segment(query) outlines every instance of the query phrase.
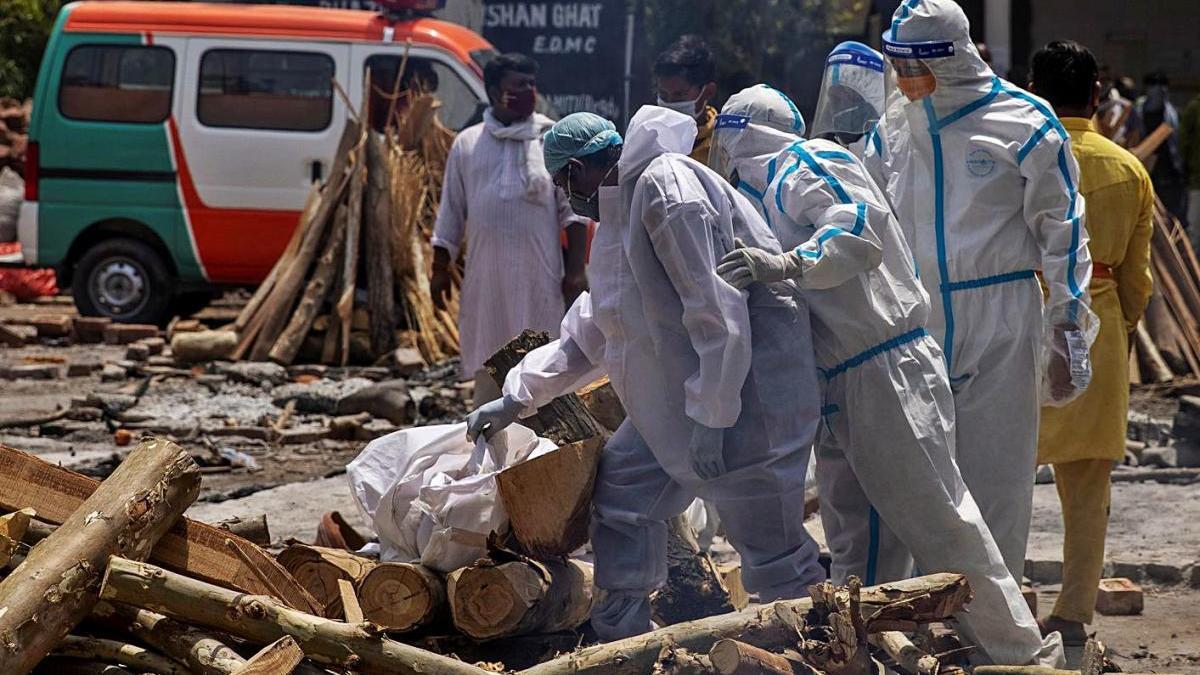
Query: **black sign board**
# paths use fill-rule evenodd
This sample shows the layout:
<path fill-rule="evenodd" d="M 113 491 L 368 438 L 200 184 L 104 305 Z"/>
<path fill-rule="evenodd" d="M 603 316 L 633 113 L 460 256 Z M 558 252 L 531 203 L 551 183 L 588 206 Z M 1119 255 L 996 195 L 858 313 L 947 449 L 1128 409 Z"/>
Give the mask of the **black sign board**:
<path fill-rule="evenodd" d="M 538 81 L 539 92 L 563 115 L 580 111 L 594 112 L 616 121 L 623 117 L 626 28 L 626 0 L 610 0 L 587 2 L 523 2 L 484 0 L 483 36 L 501 52 L 520 52 L 537 60 L 540 66 Z"/>

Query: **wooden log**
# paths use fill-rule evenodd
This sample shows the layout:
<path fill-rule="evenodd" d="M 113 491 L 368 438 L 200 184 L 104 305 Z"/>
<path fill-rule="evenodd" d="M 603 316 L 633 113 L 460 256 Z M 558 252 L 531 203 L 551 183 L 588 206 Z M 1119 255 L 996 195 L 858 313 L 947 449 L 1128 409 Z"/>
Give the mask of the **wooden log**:
<path fill-rule="evenodd" d="M 445 583 L 436 573 L 420 565 L 404 563 L 380 563 L 365 574 L 356 585 L 358 595 L 365 619 L 390 632 L 408 632 L 430 625 L 447 612 L 447 603 Z"/>
<path fill-rule="evenodd" d="M 124 665 L 135 669 L 140 673 L 154 673 L 160 675 L 189 675 L 189 669 L 167 658 L 136 645 L 107 639 L 69 635 L 58 646 L 55 651 L 57 655 Z"/>
<path fill-rule="evenodd" d="M 592 565 L 576 560 L 541 563 L 529 560 L 518 560 L 497 563 L 491 560 L 481 560 L 473 565 L 453 572 L 447 577 L 447 593 L 455 628 L 478 641 L 535 633 L 547 633 L 578 628 L 588 619 L 593 603 Z"/>
<path fill-rule="evenodd" d="M 662 647 L 673 644 L 697 653 L 706 653 L 719 639 L 732 638 L 772 652 L 795 647 L 798 633 L 804 625 L 804 615 L 814 606 L 811 597 L 778 602 L 733 613 L 667 627 L 642 635 L 582 649 L 523 671 L 522 675 L 572 675 L 586 673 L 592 675 L 638 675 L 650 671 Z M 944 620 L 961 611 L 970 599 L 970 590 L 963 575 L 940 573 L 862 589 L 861 604 L 870 631 L 873 625 L 879 630 Z"/>
<path fill-rule="evenodd" d="M 721 675 L 793 675 L 792 663 L 784 657 L 736 640 L 724 639 L 715 643 L 709 652 L 709 659 L 715 671 Z"/>
<path fill-rule="evenodd" d="M 328 363 L 336 358 L 339 365 L 345 366 L 349 356 L 349 340 L 352 329 L 353 299 L 358 277 L 359 246 L 366 175 L 365 164 L 366 159 L 365 152 L 366 134 L 371 133 L 366 128 L 360 138 L 353 159 L 348 205 L 345 252 L 341 274 L 341 288 L 336 301 L 336 313 L 339 319 L 336 329 L 332 324 L 327 336 L 326 346 L 333 346 L 336 356 L 332 353 L 322 361 Z"/>
<path fill-rule="evenodd" d="M 553 400 L 530 417 L 520 421 L 540 436 L 550 439 L 561 446 L 605 435 L 602 427 L 589 412 L 577 395 L 569 394 Z M 485 362 L 485 366 L 495 382 L 502 387 L 506 376 L 530 351 L 549 343 L 549 334 L 526 329 L 494 354 Z"/>
<path fill-rule="evenodd" d="M 293 543 L 278 555 L 277 560 L 323 607 L 328 617 L 335 618 L 341 615 L 341 597 L 338 584 L 339 579 L 355 582 L 361 579 L 377 564 L 373 561 L 356 555 L 350 551 Z"/>
<path fill-rule="evenodd" d="M 725 586 L 720 572 L 711 558 L 706 552 L 701 551 L 694 532 L 682 514 L 669 521 L 670 535 L 668 539 L 668 577 L 665 585 L 653 593 L 651 598 L 653 619 L 661 625 L 675 624 L 734 611 L 729 591 Z"/>
<path fill-rule="evenodd" d="M 396 348 L 395 337 L 396 316 L 395 307 L 395 279 L 392 265 L 390 173 L 386 157 L 387 149 L 384 137 L 374 133 L 368 133 L 366 148 L 367 181 L 365 201 L 365 236 L 368 307 L 370 314 L 370 336 L 371 350 L 374 356 L 380 356 Z"/>
<path fill-rule="evenodd" d="M 304 231 L 303 239 L 295 256 L 283 270 L 270 294 L 263 302 L 257 313 L 264 318 L 256 335 L 250 335 L 250 326 L 234 354 L 234 358 L 241 358 L 245 355 L 249 339 L 253 340 L 253 347 L 250 353 L 252 359 L 258 361 L 265 360 L 288 319 L 302 285 L 321 244 L 326 240 L 325 233 L 336 209 L 340 203 L 348 183 L 348 176 L 345 170 L 346 155 L 340 153 L 335 160 L 329 181 L 323 188 L 319 205 L 314 211 L 311 219 L 299 225 Z M 349 122 L 346 133 L 350 132 L 351 127 Z"/>
<path fill-rule="evenodd" d="M 300 218 L 283 252 L 264 280 L 258 286 L 247 303 L 240 312 L 233 325 L 235 333 L 243 333 L 252 317 L 257 315 L 259 308 L 273 289 L 281 270 L 289 267 L 297 252 L 304 235 L 303 224 L 311 219 L 320 203 L 321 186 L 315 181 L 310 187 Z M 343 131 L 343 140 L 348 132 Z"/>
<path fill-rule="evenodd" d="M 904 633 L 897 631 L 885 631 L 871 636 L 871 642 L 883 650 L 902 668 L 907 672 L 916 675 L 937 675 L 940 669 L 939 660 L 934 656 L 924 652 L 915 646 L 912 642 Z"/>
<path fill-rule="evenodd" d="M 243 517 L 239 516 L 215 523 L 218 528 L 226 530 L 256 545 L 265 547 L 271 545 L 271 536 L 267 520 L 266 514 L 258 514 L 257 516 Z M 289 407 L 295 402 L 288 403 Z"/>
<path fill-rule="evenodd" d="M 235 675 L 290 675 L 304 658 L 304 654 L 295 640 L 290 636 L 284 636 L 256 653 L 246 664 L 236 671 Z"/>
<path fill-rule="evenodd" d="M 1034 666 L 988 665 L 975 667 L 972 671 L 973 675 L 1082 675 L 1080 670 L 1066 670 L 1043 666 Z M 1123 672 L 1122 675 L 1148 675 L 1144 674 Z M 1157 673 L 1154 675 L 1174 675 L 1169 673 Z"/>
<path fill-rule="evenodd" d="M 93 660 L 87 660 L 69 657 L 51 655 L 38 664 L 37 668 L 33 671 L 35 675 L 135 675 L 132 672 L 120 666 Z"/>
<path fill-rule="evenodd" d="M 107 627 L 116 628 L 183 664 L 199 675 L 229 675 L 245 664 L 245 660 L 225 643 L 224 639 L 214 634 L 174 620 L 148 610 L 100 601 L 93 610 L 92 616 L 104 623 Z"/>
<path fill-rule="evenodd" d="M 144 563 L 113 556 L 109 561 L 101 593 L 104 599 L 145 607 L 182 621 L 227 632 L 255 644 L 268 644 L 286 635 L 293 636 L 310 659 L 342 669 L 355 669 L 365 674 L 438 675 L 482 675 L 482 669 L 382 637 L 371 623 L 349 624 L 306 614 L 282 605 L 267 597 L 240 594 Z"/>
<path fill-rule="evenodd" d="M 37 515 L 34 509 L 26 508 L 0 517 L 0 567 L 6 566 L 17 551 L 21 542 L 27 531 L 32 518 Z"/>
<path fill-rule="evenodd" d="M 227 531 L 185 518 L 180 519 L 161 539 L 151 554 L 151 560 L 199 579 L 249 593 L 272 595 L 292 607 L 313 613 L 320 613 L 321 609 L 317 602 L 265 551 Z M 0 508 L 10 510 L 30 506 L 36 509 L 40 520 L 57 525 L 67 520 L 98 487 L 98 481 L 46 462 L 32 455 L 0 444 Z"/>
<path fill-rule="evenodd" d="M 577 393 L 588 410 L 597 421 L 609 432 L 615 432 L 619 426 L 626 418 L 626 413 L 608 377 L 608 375 L 580 390 Z"/>
<path fill-rule="evenodd" d="M 283 365 L 290 365 L 294 360 L 305 337 L 309 333 L 313 321 L 324 304 L 332 288 L 335 274 L 337 273 L 345 243 L 345 231 L 347 219 L 347 211 L 345 206 L 339 206 L 334 217 L 334 223 L 324 250 L 315 267 L 301 300 L 269 354 L 270 360 Z"/>
<path fill-rule="evenodd" d="M 707 655 L 692 652 L 686 649 L 668 645 L 663 647 L 651 671 L 652 675 L 710 675 L 716 671 Z"/>
<path fill-rule="evenodd" d="M 117 553 L 144 560 L 151 548 L 199 494 L 200 470 L 185 450 L 164 439 L 142 441 L 101 485 L 77 508 L 55 532 L 31 550 L 22 564 L 0 583 L 0 644 L 0 673 L 28 673 L 95 606 L 102 568 L 110 555 Z"/>
<path fill-rule="evenodd" d="M 588 542 L 592 492 L 603 442 L 599 436 L 568 445 L 536 458 L 519 463 L 500 472 L 496 479 L 500 495 L 508 515 L 512 531 L 524 552 L 538 560 L 555 559 L 569 555 Z"/>
<path fill-rule="evenodd" d="M 220 330 L 205 330 L 207 331 L 177 333 L 171 340 L 172 357 L 178 362 L 186 364 L 201 363 L 217 360 L 225 360 L 231 357 L 238 344 L 238 335 L 230 331 Z"/>
<path fill-rule="evenodd" d="M 1189 368 L 1181 350 L 1185 340 L 1171 313 L 1161 292 L 1160 284 L 1156 282 L 1154 291 L 1149 300 L 1140 325 L 1144 325 L 1158 351 L 1173 371 L 1178 374 L 1187 374 Z"/>
<path fill-rule="evenodd" d="M 1171 381 L 1174 377 L 1172 371 L 1155 345 L 1144 323 L 1139 323 L 1136 329 L 1135 337 L 1137 342 L 1137 348 L 1140 359 L 1141 372 L 1143 373 L 1143 381 L 1157 384 Z"/>

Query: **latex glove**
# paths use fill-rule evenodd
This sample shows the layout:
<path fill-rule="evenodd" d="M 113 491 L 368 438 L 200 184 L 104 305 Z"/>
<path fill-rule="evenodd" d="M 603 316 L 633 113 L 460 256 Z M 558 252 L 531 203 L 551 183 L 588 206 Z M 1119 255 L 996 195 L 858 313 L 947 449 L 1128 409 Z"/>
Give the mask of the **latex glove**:
<path fill-rule="evenodd" d="M 467 420 L 467 440 L 474 443 L 481 433 L 489 440 L 497 432 L 509 426 L 516 421 L 524 406 L 507 395 L 501 398 L 484 404 L 468 415 Z"/>
<path fill-rule="evenodd" d="M 803 272 L 798 255 L 793 251 L 778 254 L 755 248 L 747 248 L 739 238 L 735 242 L 735 249 L 723 257 L 716 270 L 719 276 L 739 290 L 747 288 L 752 282 L 775 283 L 790 279 L 799 279 Z"/>
<path fill-rule="evenodd" d="M 700 478 L 707 480 L 713 479 L 725 473 L 725 464 L 723 456 L 723 443 L 724 429 L 712 428 L 697 423 L 693 429 L 689 447 L 692 468 Z"/>
<path fill-rule="evenodd" d="M 450 298 L 452 286 L 452 280 L 451 275 L 448 269 L 434 269 L 430 283 L 430 288 L 432 299 L 436 308 L 441 309 L 446 309 L 446 305 Z"/>
<path fill-rule="evenodd" d="M 1087 388 L 1091 379 L 1091 367 L 1087 343 L 1075 326 L 1067 325 L 1059 325 L 1054 327 L 1053 342 L 1047 372 L 1051 401 L 1061 403 L 1068 401 Z"/>

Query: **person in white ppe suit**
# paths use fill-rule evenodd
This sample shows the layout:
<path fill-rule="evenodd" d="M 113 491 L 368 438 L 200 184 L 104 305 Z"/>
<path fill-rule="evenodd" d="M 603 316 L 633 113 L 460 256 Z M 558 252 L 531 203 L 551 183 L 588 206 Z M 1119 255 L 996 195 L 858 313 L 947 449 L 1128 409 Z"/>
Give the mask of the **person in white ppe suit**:
<path fill-rule="evenodd" d="M 1056 665 L 1063 654 L 1057 636 L 1046 643 L 954 463 L 953 402 L 941 350 L 923 328 L 930 312 L 928 295 L 915 276 L 912 257 L 886 199 L 859 160 L 831 140 L 801 140 L 791 135 L 793 107 L 780 91 L 757 85 L 729 98 L 718 119 L 713 152 L 724 175 L 765 194 L 764 203 L 785 253 L 742 247 L 726 255 L 717 272 L 739 289 L 793 279 L 807 298 L 811 313 L 816 361 L 824 383 L 823 419 L 816 451 L 820 512 L 832 556 L 832 579 L 839 584 L 854 574 L 870 585 L 910 577 L 910 549 L 923 572 L 953 571 L 966 574 L 976 597 L 960 618 L 966 631 L 994 663 Z M 880 538 L 882 522 L 891 523 L 895 537 Z M 761 181 L 776 173 L 770 185 Z"/>
<path fill-rule="evenodd" d="M 560 339 L 530 353 L 507 375 L 503 398 L 474 411 L 468 419 L 468 435 L 491 432 L 606 373 L 629 416 L 603 450 L 594 491 L 593 545 L 596 585 L 605 592 L 593 611 L 592 624 L 599 637 L 610 641 L 651 629 L 649 593 L 666 581 L 667 520 L 683 511 L 696 496 L 713 502 L 731 543 L 741 556 L 744 584 L 763 600 L 806 596 L 808 586 L 825 579 L 816 544 L 803 527 L 804 476 L 819 417 L 819 401 L 808 316 L 792 284 L 762 285 L 742 292 L 719 278 L 716 263 L 738 240 L 777 253 L 780 246 L 755 209 L 720 176 L 687 156 L 697 129 L 692 117 L 649 105 L 633 116 L 622 149 L 610 144 L 620 139 L 610 122 L 586 112 L 566 116 L 547 133 L 544 144 L 547 167 L 567 191 L 577 212 L 600 220 L 591 251 L 590 292 L 582 295 L 565 316 Z"/>
<path fill-rule="evenodd" d="M 953 0 L 904 0 L 883 37 L 889 80 L 888 106 L 867 148 L 867 165 L 874 165 L 877 183 L 887 188 L 933 306 L 928 327 L 943 349 L 954 395 L 958 465 L 1014 577 L 1021 578 L 1031 515 L 1040 404 L 1066 404 L 1086 387 L 1090 379 L 1089 347 L 1099 327 L 1086 295 L 1092 270 L 1077 172 L 1067 134 L 1046 102 L 996 77 L 971 43 L 966 15 Z M 1038 273 L 1049 291 L 1045 304 Z"/>
<path fill-rule="evenodd" d="M 840 44 L 831 51 L 827 59 L 812 129 L 812 138 L 830 140 L 844 146 L 861 159 L 864 155 L 868 135 L 883 114 L 885 99 L 884 64 L 883 55 L 860 42 L 848 41 Z"/>

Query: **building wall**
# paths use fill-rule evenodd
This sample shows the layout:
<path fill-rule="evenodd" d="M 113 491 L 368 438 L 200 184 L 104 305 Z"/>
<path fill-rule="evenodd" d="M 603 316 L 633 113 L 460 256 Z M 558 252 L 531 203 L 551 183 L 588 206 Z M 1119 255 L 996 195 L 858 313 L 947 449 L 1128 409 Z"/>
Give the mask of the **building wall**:
<path fill-rule="evenodd" d="M 1026 0 L 1032 21 L 1019 23 L 1014 15 L 1014 34 L 1027 25 L 1030 53 L 1014 54 L 1014 64 L 1027 64 L 1032 51 L 1054 39 L 1073 39 L 1090 48 L 1102 62 L 1108 64 L 1116 76 L 1131 76 L 1140 86 L 1143 75 L 1151 70 L 1163 69 L 1171 80 L 1172 99 L 1180 106 L 1200 91 L 1200 3 L 1194 0 Z M 1014 44 L 1021 41 L 1014 35 Z"/>

